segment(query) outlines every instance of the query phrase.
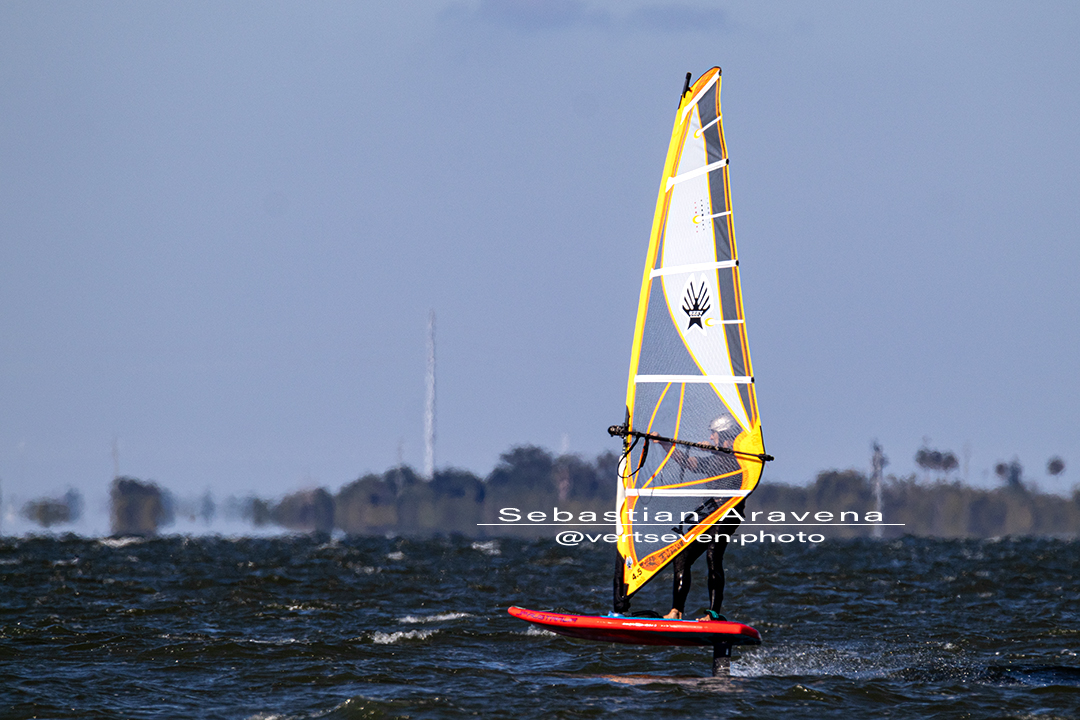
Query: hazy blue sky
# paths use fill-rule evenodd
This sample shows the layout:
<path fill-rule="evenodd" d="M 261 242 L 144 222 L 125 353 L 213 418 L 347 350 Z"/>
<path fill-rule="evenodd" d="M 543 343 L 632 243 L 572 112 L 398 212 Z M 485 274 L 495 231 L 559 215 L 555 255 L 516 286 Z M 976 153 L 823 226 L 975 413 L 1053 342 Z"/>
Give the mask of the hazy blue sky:
<path fill-rule="evenodd" d="M 427 309 L 438 312 L 438 462 L 486 474 L 509 446 L 526 443 L 590 454 L 619 447 L 604 430 L 621 419 L 635 305 L 658 183 L 683 76 L 719 64 L 748 330 L 768 450 L 777 457 L 764 478 L 801 484 L 823 468 L 868 467 L 870 441 L 881 441 L 896 473 L 911 472 L 920 443 L 970 456 L 970 479 L 990 484 L 994 462 L 1015 457 L 1048 489 L 1069 488 L 1080 470 L 1078 232 L 1080 225 L 1080 5 L 1065 2 L 715 3 L 464 1 L 383 3 L 7 2 L 0 4 L 0 479 L 5 493 L 25 497 L 74 487 L 102 493 L 112 475 L 112 445 L 118 437 L 121 473 L 156 480 L 173 490 L 278 493 L 315 483 L 335 488 L 367 471 L 422 461 L 423 376 Z M 1046 481 L 1045 462 L 1055 453 L 1071 464 L 1058 483 Z"/>

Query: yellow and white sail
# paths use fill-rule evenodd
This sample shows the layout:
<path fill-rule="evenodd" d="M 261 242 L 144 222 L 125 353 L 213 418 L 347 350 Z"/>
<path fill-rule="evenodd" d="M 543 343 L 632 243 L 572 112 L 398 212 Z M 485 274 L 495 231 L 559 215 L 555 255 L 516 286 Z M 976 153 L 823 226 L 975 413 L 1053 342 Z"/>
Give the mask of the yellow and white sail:
<path fill-rule="evenodd" d="M 729 170 L 720 103 L 721 69 L 713 67 L 684 92 L 675 121 L 658 196 L 639 301 L 627 389 L 628 418 L 622 429 L 627 451 L 620 468 L 618 502 L 619 548 L 627 594 L 632 594 L 754 489 L 761 475 L 765 459 L 742 303 L 729 185 Z M 680 443 L 716 443 L 728 452 L 712 452 Z"/>

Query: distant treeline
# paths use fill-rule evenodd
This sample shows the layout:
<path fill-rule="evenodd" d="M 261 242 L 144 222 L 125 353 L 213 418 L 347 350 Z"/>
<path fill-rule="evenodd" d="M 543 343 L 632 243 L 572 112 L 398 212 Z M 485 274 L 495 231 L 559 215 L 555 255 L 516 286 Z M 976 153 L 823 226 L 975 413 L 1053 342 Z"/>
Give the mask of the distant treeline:
<path fill-rule="evenodd" d="M 950 538 L 985 538 L 1011 535 L 1075 536 L 1080 534 L 1080 492 L 1074 492 L 1071 498 L 1039 492 L 1018 481 L 993 489 L 974 488 L 956 480 L 918 481 L 913 475 L 902 479 L 890 475 L 882 484 L 882 537 L 889 538 L 911 535 Z M 803 487 L 769 483 L 761 483 L 747 501 L 747 512 L 763 511 L 757 522 L 767 521 L 769 511 L 785 511 L 787 521 L 794 522 L 793 511 L 803 516 L 808 512 L 807 523 L 819 512 L 833 513 L 833 522 L 840 522 L 842 512 L 855 512 L 862 524 L 868 512 L 876 511 L 874 487 L 867 475 L 855 470 L 820 472 L 813 484 Z M 823 527 L 817 531 L 829 538 L 867 537 L 873 534 L 873 526 L 852 524 L 848 514 L 845 525 Z"/>
<path fill-rule="evenodd" d="M 613 508 L 613 480 L 617 475 L 618 456 L 605 452 L 590 462 L 574 455 L 555 456 L 540 447 L 517 447 L 500 456 L 500 462 L 486 479 L 464 470 L 450 469 L 438 471 L 427 481 L 408 466 L 395 467 L 381 474 L 368 474 L 342 487 L 336 494 L 324 488 L 299 491 L 277 500 L 255 497 L 231 498 L 226 507 L 226 515 L 241 517 L 257 527 L 274 526 L 302 532 L 330 532 L 336 529 L 355 535 L 399 535 L 422 536 L 459 534 L 472 537 L 507 536 L 536 537 L 546 534 L 534 528 L 510 528 L 487 525 L 498 522 L 500 509 L 514 507 L 526 512 L 542 509 L 550 514 L 555 507 L 575 514 L 591 511 L 601 514 Z M 178 504 L 170 493 L 152 483 L 126 477 L 114 479 L 111 490 L 111 532 L 120 535 L 151 535 L 173 522 Z M 206 495 L 191 508 L 182 508 L 179 514 L 208 521 L 216 512 L 211 499 Z"/>
<path fill-rule="evenodd" d="M 356 535 L 410 535 L 419 536 L 459 534 L 472 537 L 507 536 L 538 537 L 551 528 L 511 528 L 489 525 L 499 522 L 499 510 L 509 507 L 551 513 L 555 507 L 577 515 L 588 510 L 601 514 L 613 508 L 614 479 L 617 475 L 618 456 L 606 452 L 590 462 L 573 455 L 554 456 L 542 448 L 527 445 L 504 453 L 494 470 L 485 480 L 465 470 L 450 469 L 436 472 L 431 480 L 423 479 L 405 465 L 377 474 L 366 475 L 342 487 L 335 495 L 322 488 L 288 495 L 277 502 L 251 497 L 244 505 L 245 516 L 256 525 L 276 525 L 293 530 L 329 532 L 335 528 Z"/>
<path fill-rule="evenodd" d="M 495 469 L 484 479 L 464 470 L 438 470 L 432 479 L 426 480 L 404 465 L 379 474 L 368 474 L 344 486 L 336 493 L 320 488 L 293 493 L 277 500 L 254 497 L 230 500 L 226 514 L 243 518 L 255 526 L 278 527 L 301 532 L 341 530 L 348 534 L 424 536 L 436 535 L 552 537 L 557 529 L 550 526 L 507 526 L 499 515 L 503 508 L 516 508 L 524 521 L 530 512 L 544 512 L 549 519 L 555 508 L 576 518 L 589 511 L 602 521 L 604 513 L 613 510 L 618 456 L 607 452 L 590 461 L 574 455 L 555 456 L 541 448 L 526 445 L 504 453 Z M 941 479 L 888 476 L 881 482 L 882 537 L 897 537 L 905 534 L 954 538 L 1032 534 L 1060 536 L 1080 535 L 1080 490 L 1070 498 L 1039 492 L 1022 480 L 1017 462 L 998 470 L 1003 486 L 981 490 L 947 478 L 956 465 L 927 454 L 919 464 L 925 469 L 937 465 Z M 812 484 L 799 487 L 763 481 L 747 501 L 748 520 L 756 531 L 791 532 L 794 523 L 832 522 L 815 530 L 829 538 L 868 536 L 875 532 L 866 515 L 877 510 L 873 481 L 863 472 L 830 470 L 820 473 Z M 113 533 L 151 535 L 170 523 L 176 513 L 209 522 L 216 510 L 209 495 L 185 507 L 156 485 L 131 478 L 116 478 L 111 488 Z M 40 502 L 29 515 L 45 523 L 60 521 L 61 509 Z"/>

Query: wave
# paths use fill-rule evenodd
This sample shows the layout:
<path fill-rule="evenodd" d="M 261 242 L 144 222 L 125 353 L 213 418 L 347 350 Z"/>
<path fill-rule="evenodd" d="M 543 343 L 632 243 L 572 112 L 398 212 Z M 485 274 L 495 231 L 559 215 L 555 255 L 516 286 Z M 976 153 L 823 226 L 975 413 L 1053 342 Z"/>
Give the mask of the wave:
<path fill-rule="evenodd" d="M 438 629 L 428 629 L 426 630 L 397 631 L 389 633 L 376 632 L 372 634 L 372 640 L 374 644 L 392 644 L 396 643 L 400 640 L 425 639 L 437 633 Z"/>
<path fill-rule="evenodd" d="M 479 541 L 471 543 L 471 548 L 490 556 L 497 556 L 502 554 L 497 540 L 490 540 L 481 542 Z"/>
<path fill-rule="evenodd" d="M 135 544 L 141 544 L 146 542 L 146 538 L 131 536 L 114 538 L 112 537 L 101 538 L 97 541 L 101 544 L 107 547 L 114 548 L 120 548 Z"/>
<path fill-rule="evenodd" d="M 466 617 L 471 617 L 471 614 L 462 612 L 449 612 L 426 616 L 420 616 L 408 615 L 398 619 L 398 622 L 406 624 L 413 624 L 439 622 L 454 620 Z"/>

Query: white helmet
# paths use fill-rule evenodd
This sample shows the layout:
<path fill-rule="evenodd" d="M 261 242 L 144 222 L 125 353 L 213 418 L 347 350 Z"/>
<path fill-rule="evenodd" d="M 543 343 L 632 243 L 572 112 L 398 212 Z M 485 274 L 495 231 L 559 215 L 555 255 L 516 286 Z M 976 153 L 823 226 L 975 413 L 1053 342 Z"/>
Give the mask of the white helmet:
<path fill-rule="evenodd" d="M 736 429 L 737 425 L 731 417 L 726 415 L 724 416 L 719 416 L 710 423 L 709 428 L 712 431 L 721 434 Z"/>

